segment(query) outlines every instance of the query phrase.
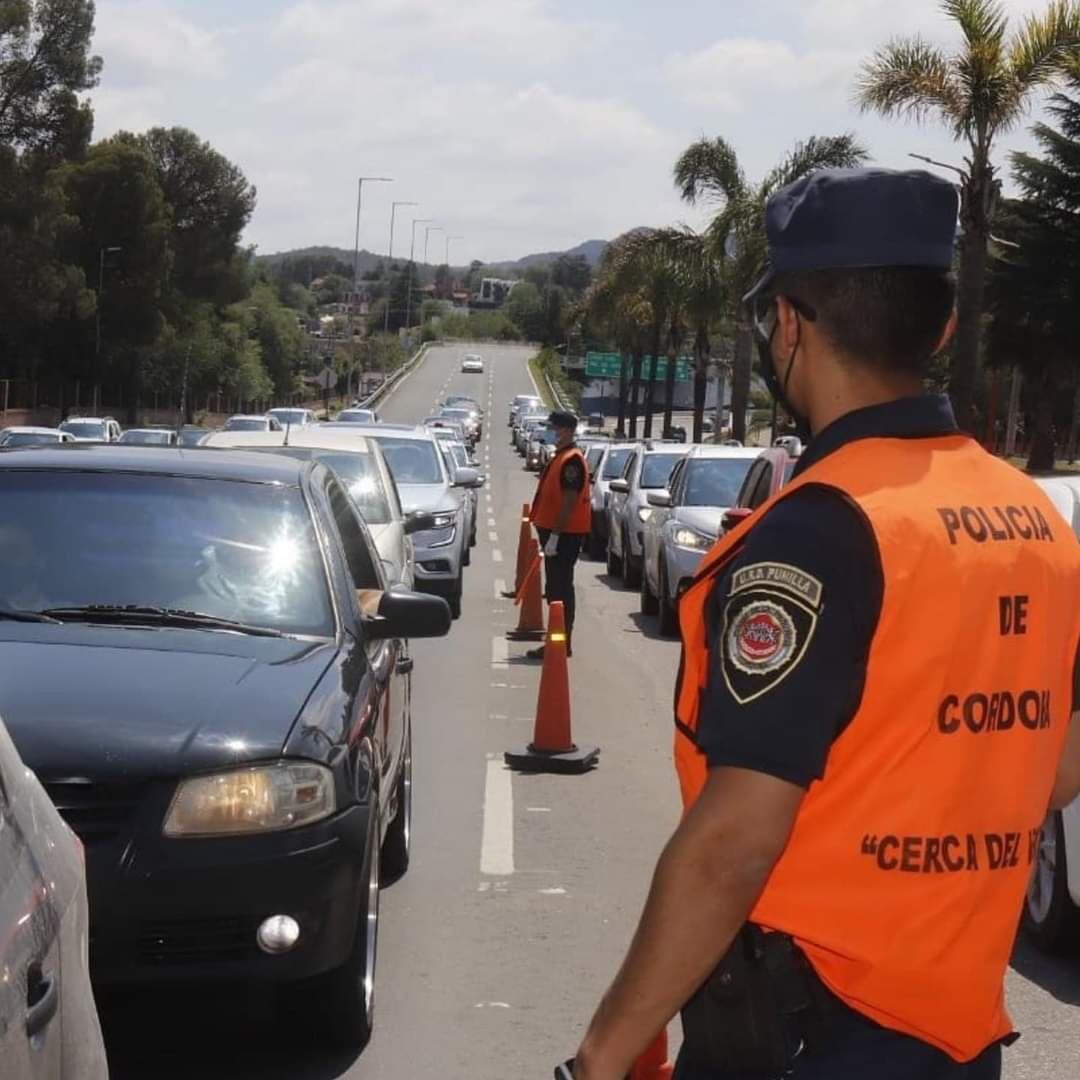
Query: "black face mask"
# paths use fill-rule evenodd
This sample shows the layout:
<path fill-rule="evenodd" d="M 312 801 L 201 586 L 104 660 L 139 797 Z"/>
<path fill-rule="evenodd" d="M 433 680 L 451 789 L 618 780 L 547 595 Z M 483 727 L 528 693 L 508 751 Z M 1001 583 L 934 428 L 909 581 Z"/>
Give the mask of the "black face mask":
<path fill-rule="evenodd" d="M 809 421 L 794 408 L 788 397 L 787 390 L 801 338 L 801 320 L 799 326 L 800 337 L 792 351 L 785 377 L 782 383 L 777 373 L 772 354 L 772 338 L 775 334 L 775 326 L 767 342 L 758 336 L 760 364 L 764 381 L 771 395 L 779 406 L 791 419 L 795 427 L 796 434 L 804 444 L 809 442 L 812 435 Z"/>

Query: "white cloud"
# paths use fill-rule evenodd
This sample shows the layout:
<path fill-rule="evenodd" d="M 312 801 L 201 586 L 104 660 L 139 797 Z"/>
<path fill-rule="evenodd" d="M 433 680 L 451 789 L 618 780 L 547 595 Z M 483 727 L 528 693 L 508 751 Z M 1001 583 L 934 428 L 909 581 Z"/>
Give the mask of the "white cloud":
<path fill-rule="evenodd" d="M 167 76 L 203 77 L 219 75 L 223 69 L 225 55 L 220 35 L 202 28 L 172 11 L 165 4 L 143 1 L 120 3 L 109 0 L 98 0 L 94 49 L 107 58 L 109 73 L 118 72 L 124 77 L 141 76 L 149 80 Z"/>

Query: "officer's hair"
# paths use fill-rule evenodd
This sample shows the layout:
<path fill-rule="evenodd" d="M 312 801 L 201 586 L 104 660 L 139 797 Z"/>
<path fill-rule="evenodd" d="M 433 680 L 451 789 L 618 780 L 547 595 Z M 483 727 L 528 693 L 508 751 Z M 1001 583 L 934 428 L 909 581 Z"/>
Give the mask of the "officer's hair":
<path fill-rule="evenodd" d="M 777 280 L 774 292 L 800 300 L 814 308 L 818 327 L 845 359 L 891 372 L 923 374 L 940 341 L 954 307 L 956 291 L 955 279 L 950 271 L 920 267 L 893 267 L 845 270 L 823 270 L 784 274 Z"/>

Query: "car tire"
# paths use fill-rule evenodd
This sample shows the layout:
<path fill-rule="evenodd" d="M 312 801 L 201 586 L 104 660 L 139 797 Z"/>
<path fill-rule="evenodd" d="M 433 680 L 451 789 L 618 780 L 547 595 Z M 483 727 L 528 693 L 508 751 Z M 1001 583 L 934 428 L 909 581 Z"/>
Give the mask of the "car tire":
<path fill-rule="evenodd" d="M 1025 926 L 1039 945 L 1045 950 L 1056 952 L 1080 945 L 1080 909 L 1073 903 L 1069 894 L 1063 817 L 1060 811 L 1052 811 L 1044 823 L 1034 866 L 1025 899 L 1024 914 Z"/>
<path fill-rule="evenodd" d="M 669 588 L 668 575 L 663 560 L 659 562 L 658 577 L 658 596 L 657 601 L 659 620 L 658 630 L 663 637 L 675 637 L 678 633 L 678 623 L 676 606 L 669 597 Z"/>
<path fill-rule="evenodd" d="M 348 957 L 342 966 L 317 980 L 322 984 L 312 999 L 319 1001 L 328 1036 L 335 1044 L 351 1051 L 361 1051 L 370 1040 L 374 1019 L 375 989 L 375 962 L 377 950 L 381 858 L 378 849 L 378 801 L 373 790 L 372 815 L 364 867 L 366 885 L 363 889 L 354 942 Z"/>
<path fill-rule="evenodd" d="M 384 839 L 382 850 L 382 880 L 389 884 L 399 881 L 408 870 L 410 859 L 412 804 L 412 736 L 410 723 L 406 736 L 401 769 L 395 786 L 397 811 Z"/>
<path fill-rule="evenodd" d="M 606 555 L 606 567 L 607 575 L 612 579 L 620 577 L 622 572 L 622 561 L 620 557 L 615 554 L 612 544 L 609 539 Z"/>
<path fill-rule="evenodd" d="M 640 590 L 640 610 L 642 615 L 656 615 L 658 610 L 658 603 L 657 598 L 652 592 L 648 583 L 648 576 L 643 567 L 641 575 Z"/>
<path fill-rule="evenodd" d="M 461 617 L 462 609 L 463 584 L 459 576 L 458 584 L 455 592 L 448 596 L 447 600 L 450 610 L 452 618 L 456 620 Z"/>
<path fill-rule="evenodd" d="M 467 566 L 471 565 L 471 545 L 466 545 L 462 555 L 462 565 L 467 567 Z"/>
<path fill-rule="evenodd" d="M 635 566 L 630 545 L 629 535 L 624 529 L 622 536 L 622 577 L 624 585 L 628 588 L 634 588 L 639 585 L 641 571 L 639 567 Z"/>

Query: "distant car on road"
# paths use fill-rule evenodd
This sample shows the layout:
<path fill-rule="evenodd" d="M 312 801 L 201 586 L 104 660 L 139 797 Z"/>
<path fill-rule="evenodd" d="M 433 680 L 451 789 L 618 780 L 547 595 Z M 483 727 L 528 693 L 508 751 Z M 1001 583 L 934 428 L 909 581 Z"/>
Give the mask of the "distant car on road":
<path fill-rule="evenodd" d="M 543 404 L 542 399 L 536 395 L 520 394 L 515 396 L 510 406 L 509 415 L 508 426 L 513 427 L 521 410 L 536 407 L 542 408 Z"/>
<path fill-rule="evenodd" d="M 78 417 L 72 416 L 58 426 L 60 430 L 72 436 L 76 442 L 106 443 L 113 443 L 118 441 L 122 433 L 119 423 L 111 417 L 100 418 L 88 417 Z"/>
<path fill-rule="evenodd" d="M 230 417 L 225 421 L 224 430 L 229 431 L 282 431 L 283 427 L 276 417 L 265 415 L 250 415 L 238 414 Z"/>
<path fill-rule="evenodd" d="M 734 449 L 711 445 L 699 445 L 691 448 L 686 457 L 675 466 L 666 488 L 647 492 L 647 502 L 653 510 L 645 523 L 643 570 L 640 589 L 640 609 L 643 614 L 658 614 L 660 633 L 670 636 L 677 632 L 676 613 L 677 599 L 696 572 L 703 556 L 715 543 L 720 532 L 723 514 L 735 503 L 747 474 L 761 451 L 756 449 Z"/>
<path fill-rule="evenodd" d="M 69 433 L 56 428 L 25 426 L 15 426 L 0 429 L 0 449 L 13 449 L 19 447 L 51 445 L 76 442 L 75 438 Z"/>
<path fill-rule="evenodd" d="M 1024 922 L 1027 928 L 1045 949 L 1057 951 L 1080 940 L 1080 798 L 1059 811 L 1051 811 L 1043 825 L 1036 860 L 1026 898 Z M 1038 478 L 1037 482 L 1044 490 L 1080 539 L 1080 476 Z"/>
<path fill-rule="evenodd" d="M 588 542 L 589 554 L 594 558 L 603 558 L 606 552 L 608 537 L 608 521 L 607 512 L 611 482 L 621 476 L 628 460 L 637 446 L 637 442 L 612 442 L 606 448 L 595 468 L 590 466 L 593 472 L 591 494 L 591 530 Z"/>
<path fill-rule="evenodd" d="M 211 433 L 211 429 L 201 427 L 193 425 L 184 425 L 179 432 L 178 445 L 187 448 L 200 445 L 204 438 Z"/>
<path fill-rule="evenodd" d="M 129 429 L 123 433 L 118 442 L 121 445 L 163 446 L 178 446 L 178 437 L 176 431 L 171 429 L 149 428 Z"/>
<path fill-rule="evenodd" d="M 462 359 L 461 370 L 464 373 L 484 373 L 484 363 L 482 358 L 477 354 L 468 354 Z"/>
<path fill-rule="evenodd" d="M 440 430 L 436 429 L 435 434 L 448 468 L 452 473 L 461 468 L 479 469 L 478 463 L 470 457 L 469 448 L 462 442 L 455 440 L 446 440 L 439 438 Z M 476 545 L 477 539 L 476 535 L 478 514 L 479 490 L 475 488 L 465 488 L 464 493 L 464 505 L 466 509 L 466 530 L 468 537 L 468 546 L 464 555 L 464 564 L 469 565 L 471 561 L 470 549 Z"/>
<path fill-rule="evenodd" d="M 0 720 L 0 970 L 0 1075 L 6 1080 L 107 1080 L 106 1055 L 90 982 L 87 948 L 89 918 L 82 844 L 64 822 L 33 772 L 25 766 Z"/>
<path fill-rule="evenodd" d="M 674 467 L 689 452 L 690 446 L 673 443 L 658 443 L 646 442 L 635 447 L 621 477 L 611 482 L 608 509 L 608 531 L 607 569 L 609 576 L 621 575 L 624 586 L 639 587 L 644 555 L 644 528 L 654 509 L 647 501 L 649 492 L 664 490 Z"/>
<path fill-rule="evenodd" d="M 343 423 L 366 424 L 373 424 L 379 422 L 379 418 L 375 410 L 360 408 L 351 408 L 340 411 L 335 419 L 335 422 Z"/>
<path fill-rule="evenodd" d="M 279 407 L 268 410 L 267 415 L 275 418 L 283 428 L 287 426 L 305 426 L 316 422 L 315 414 L 310 410 L 303 408 Z"/>
<path fill-rule="evenodd" d="M 440 411 L 439 416 L 455 421 L 461 425 L 469 442 L 474 445 L 479 441 L 481 434 L 481 423 L 477 412 L 474 408 L 462 407 L 443 407 Z"/>
<path fill-rule="evenodd" d="M 138 447 L 94 447 L 79 455 L 32 449 L 1 459 L 0 606 L 18 614 L 0 621 L 0 645 L 5 659 L 0 708 L 17 749 L 85 845 L 91 921 L 91 965 L 97 985 L 190 982 L 298 984 L 295 991 L 314 1001 L 334 1040 L 355 1048 L 366 1043 L 372 1026 L 380 881 L 402 875 L 409 863 L 411 792 L 410 660 L 404 639 L 445 635 L 451 621 L 444 601 L 389 587 L 366 526 L 336 475 L 321 463 L 232 450 L 170 455 Z M 45 958 L 42 977 L 59 974 L 51 957 Z"/>
<path fill-rule="evenodd" d="M 554 449 L 558 434 L 554 428 L 549 427 L 546 422 L 535 427 L 530 436 L 526 448 L 524 466 L 526 470 L 539 472 L 554 453 Z"/>

